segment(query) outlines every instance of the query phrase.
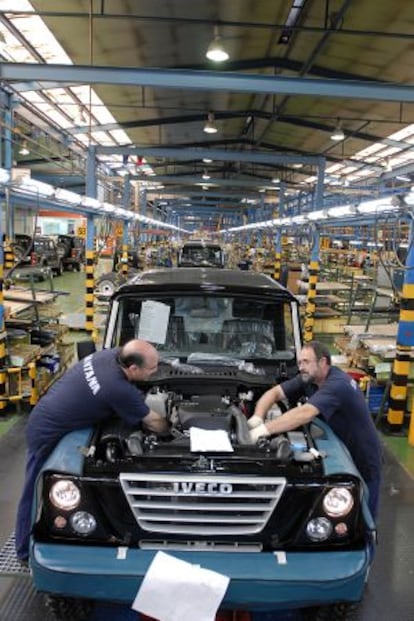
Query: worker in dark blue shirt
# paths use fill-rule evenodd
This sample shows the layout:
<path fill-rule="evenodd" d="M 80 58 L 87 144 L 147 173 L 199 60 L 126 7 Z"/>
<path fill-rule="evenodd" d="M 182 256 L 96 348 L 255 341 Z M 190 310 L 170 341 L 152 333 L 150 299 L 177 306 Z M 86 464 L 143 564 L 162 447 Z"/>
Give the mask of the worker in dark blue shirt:
<path fill-rule="evenodd" d="M 253 415 L 248 422 L 251 440 L 255 442 L 261 437 L 290 431 L 310 422 L 315 416 L 320 415 L 328 424 L 349 450 L 354 462 L 366 484 L 369 492 L 368 505 L 375 520 L 377 516 L 382 464 L 382 446 L 363 394 L 356 381 L 340 369 L 332 366 L 330 352 L 324 344 L 313 340 L 304 346 L 299 357 L 299 375 L 266 391 L 258 401 Z M 291 409 L 277 417 L 265 422 L 266 414 L 274 404 L 287 399 L 291 403 L 297 403 L 303 397 L 307 398 L 306 402 Z"/>
<path fill-rule="evenodd" d="M 145 341 L 134 339 L 125 344 L 122 348 L 107 349 L 91 354 L 77 363 L 55 382 L 30 413 L 26 433 L 28 453 L 27 458 L 25 484 L 18 510 L 16 525 L 16 555 L 22 562 L 28 559 L 32 499 L 37 476 L 50 453 L 65 434 L 75 430 L 90 427 L 110 417 L 117 416 L 131 425 L 138 425 L 142 422 L 147 428 L 156 433 L 162 433 L 168 429 L 166 418 L 150 409 L 146 403 L 143 393 L 135 386 L 136 382 L 144 381 L 158 369 L 158 352 L 153 346 Z"/>

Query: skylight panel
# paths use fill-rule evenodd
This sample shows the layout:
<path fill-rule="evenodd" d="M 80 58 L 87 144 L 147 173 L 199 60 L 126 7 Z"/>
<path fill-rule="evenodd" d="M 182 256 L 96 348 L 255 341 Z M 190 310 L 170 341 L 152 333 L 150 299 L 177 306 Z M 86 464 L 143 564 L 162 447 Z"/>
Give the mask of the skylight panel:
<path fill-rule="evenodd" d="M 123 145 L 125 145 L 132 144 L 130 139 L 124 130 L 121 129 L 117 130 L 119 129 L 115 130 L 112 130 L 109 132 L 117 143 Z"/>
<path fill-rule="evenodd" d="M 106 132 L 98 131 L 92 131 L 92 136 L 96 142 L 103 145 L 110 146 L 114 144 L 114 142 L 111 138 Z"/>

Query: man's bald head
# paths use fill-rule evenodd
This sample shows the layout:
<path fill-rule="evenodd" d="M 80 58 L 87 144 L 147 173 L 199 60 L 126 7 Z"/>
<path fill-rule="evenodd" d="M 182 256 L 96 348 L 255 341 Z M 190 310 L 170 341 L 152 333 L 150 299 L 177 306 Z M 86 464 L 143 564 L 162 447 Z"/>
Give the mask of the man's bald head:
<path fill-rule="evenodd" d="M 146 341 L 138 339 L 133 339 L 125 344 L 120 350 L 119 356 L 119 360 L 123 369 L 130 380 L 144 379 L 156 371 L 158 366 L 159 356 L 155 347 Z M 136 372 L 139 372 L 140 377 L 136 377 Z M 134 375 L 130 376 L 132 372 Z"/>

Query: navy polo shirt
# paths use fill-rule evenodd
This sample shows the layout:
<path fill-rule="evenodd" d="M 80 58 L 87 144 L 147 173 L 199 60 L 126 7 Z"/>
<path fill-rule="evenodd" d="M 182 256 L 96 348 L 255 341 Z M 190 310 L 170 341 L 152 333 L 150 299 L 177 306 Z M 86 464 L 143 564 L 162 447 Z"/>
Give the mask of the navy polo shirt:
<path fill-rule="evenodd" d="M 137 425 L 149 412 L 142 393 L 136 386 L 128 381 L 118 361 L 119 350 L 115 348 L 100 351 L 90 355 L 78 362 L 53 384 L 30 413 L 27 428 L 27 443 L 30 451 L 51 451 L 58 441 L 68 432 L 94 425 L 105 419 L 115 415 L 132 425 Z"/>
<path fill-rule="evenodd" d="M 321 416 L 329 425 L 346 446 L 363 478 L 367 481 L 371 481 L 380 477 L 382 461 L 382 450 L 378 434 L 368 408 L 363 394 L 356 381 L 340 369 L 335 367 L 330 367 L 328 374 L 320 387 L 308 382 L 304 382 L 300 374 L 294 378 L 280 384 L 290 403 L 297 403 L 301 397 L 307 397 L 307 402 L 317 408 Z"/>

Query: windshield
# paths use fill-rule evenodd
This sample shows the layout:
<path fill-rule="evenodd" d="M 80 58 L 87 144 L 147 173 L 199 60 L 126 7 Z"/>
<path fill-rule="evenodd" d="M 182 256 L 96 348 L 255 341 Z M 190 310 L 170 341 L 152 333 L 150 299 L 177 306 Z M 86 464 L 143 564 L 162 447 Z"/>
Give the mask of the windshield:
<path fill-rule="evenodd" d="M 187 245 L 182 248 L 179 263 L 187 263 L 194 266 L 208 264 L 212 266 L 221 266 L 223 262 L 222 250 L 220 246 L 201 246 L 197 245 L 193 246 Z"/>
<path fill-rule="evenodd" d="M 239 359 L 252 359 L 289 360 L 294 357 L 295 347 L 291 308 L 288 302 L 282 302 L 234 297 L 222 297 L 206 294 L 146 299 L 142 301 L 132 297 L 120 298 L 117 309 L 111 346 L 121 345 L 133 338 L 141 338 L 154 344 L 159 351 L 161 358 L 179 358 L 183 362 L 196 354 L 207 361 L 224 356 Z"/>

